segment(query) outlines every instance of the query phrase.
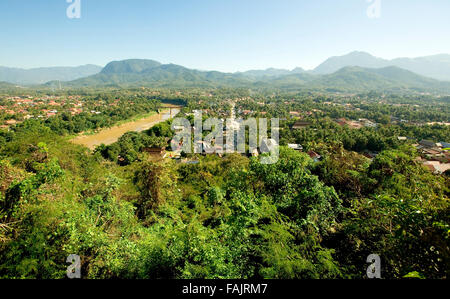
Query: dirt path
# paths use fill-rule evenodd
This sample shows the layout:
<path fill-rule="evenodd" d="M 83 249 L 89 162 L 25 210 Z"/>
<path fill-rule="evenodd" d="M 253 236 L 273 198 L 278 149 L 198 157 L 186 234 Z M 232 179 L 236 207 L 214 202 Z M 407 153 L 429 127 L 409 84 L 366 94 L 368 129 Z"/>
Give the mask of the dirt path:
<path fill-rule="evenodd" d="M 164 110 L 163 112 L 135 121 L 129 122 L 116 126 L 110 128 L 104 129 L 93 135 L 81 135 L 71 140 L 71 142 L 76 144 L 83 145 L 87 147 L 92 150 L 98 146 L 102 144 L 109 145 L 116 142 L 121 136 L 128 132 L 134 131 L 139 132 L 150 129 L 150 128 L 159 123 L 165 121 L 179 113 L 179 109 L 172 109 L 172 115 L 170 115 L 169 110 Z"/>

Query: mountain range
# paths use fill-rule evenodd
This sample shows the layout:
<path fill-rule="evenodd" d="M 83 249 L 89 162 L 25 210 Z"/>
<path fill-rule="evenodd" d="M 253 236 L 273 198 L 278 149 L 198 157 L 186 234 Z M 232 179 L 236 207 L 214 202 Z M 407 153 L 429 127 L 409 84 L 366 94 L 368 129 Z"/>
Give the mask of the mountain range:
<path fill-rule="evenodd" d="M 354 91 L 379 90 L 394 91 L 408 90 L 450 92 L 450 82 L 440 81 L 435 78 L 446 78 L 447 71 L 450 79 L 450 55 L 438 55 L 413 59 L 405 58 L 390 60 L 384 60 L 363 52 L 353 52 L 343 56 L 329 58 L 315 69 L 310 71 L 306 71 L 300 68 L 289 70 L 271 68 L 266 70 L 256 70 L 234 73 L 226 73 L 214 71 L 201 71 L 173 64 L 163 64 L 154 60 L 134 59 L 110 62 L 103 68 L 95 66 L 84 66 L 79 68 L 41 68 L 42 74 L 39 78 L 40 82 L 45 82 L 53 69 L 54 75 L 59 79 L 53 79 L 42 86 L 75 88 L 84 87 L 172 87 L 176 88 L 193 87 L 234 87 L 257 88 L 273 88 L 289 90 L 299 90 Z M 0 80 L 19 84 L 19 79 L 14 80 L 0 76 Z M 62 79 L 63 75 L 71 78 L 66 80 Z M 83 76 L 82 71 L 88 74 Z"/>
<path fill-rule="evenodd" d="M 212 71 L 200 71 L 173 64 L 162 64 L 153 60 L 145 60 L 131 59 L 133 60 L 115 61 L 110 63 L 98 74 L 68 82 L 64 82 L 63 86 L 76 88 L 81 87 L 136 87 L 140 86 L 151 87 L 173 87 L 177 88 L 192 87 L 234 87 L 257 88 L 273 88 L 287 90 L 300 90 L 351 91 L 380 90 L 393 91 L 411 90 L 420 91 L 437 91 L 450 92 L 450 82 L 445 82 L 422 76 L 401 68 L 393 66 L 378 68 L 371 68 L 355 66 L 346 66 L 328 74 L 319 74 L 315 72 L 307 72 L 301 69 L 287 70 L 269 69 L 265 71 L 252 71 L 241 73 L 224 73 Z M 50 82 L 49 86 L 56 82 Z"/>
<path fill-rule="evenodd" d="M 450 81 L 450 55 L 444 54 L 423 57 L 415 58 L 400 58 L 389 60 L 378 58 L 364 52 L 353 52 L 343 56 L 331 57 L 314 69 L 311 73 L 320 74 L 329 74 L 335 72 L 344 67 L 351 66 L 356 66 L 370 68 L 382 68 L 391 66 L 395 66 L 421 75 L 439 80 L 443 80 Z"/>
<path fill-rule="evenodd" d="M 299 67 L 296 68 L 292 70 L 290 70 L 271 68 L 264 70 L 252 70 L 244 72 L 238 72 L 234 74 L 239 75 L 243 75 L 241 76 L 251 78 L 253 79 L 257 79 L 273 77 L 277 77 L 287 75 L 296 74 L 300 74 L 305 72 L 305 70 Z"/>
<path fill-rule="evenodd" d="M 16 84 L 25 85 L 30 85 L 43 84 L 49 81 L 55 80 L 64 81 L 69 81 L 88 76 L 95 74 L 101 71 L 102 67 L 94 65 L 83 65 L 85 66 L 71 67 L 50 67 L 44 68 L 24 69 L 16 68 L 0 67 L 0 81 Z"/>

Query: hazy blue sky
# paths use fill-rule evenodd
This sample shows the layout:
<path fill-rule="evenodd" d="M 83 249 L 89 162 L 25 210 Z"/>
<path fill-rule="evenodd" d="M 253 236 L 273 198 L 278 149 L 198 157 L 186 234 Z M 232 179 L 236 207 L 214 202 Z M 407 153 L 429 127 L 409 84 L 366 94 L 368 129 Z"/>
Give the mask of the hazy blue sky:
<path fill-rule="evenodd" d="M 164 63 L 174 63 L 193 68 L 226 71 L 233 71 L 274 67 L 291 69 L 295 67 L 313 68 L 330 56 L 341 55 L 356 50 L 366 51 L 376 56 L 386 58 L 422 56 L 441 53 L 450 53 L 450 0 L 381 0 L 381 18 L 372 19 L 367 16 L 368 0 L 81 0 L 81 19 L 69 19 L 66 15 L 66 8 L 70 5 L 64 0 L 0 0 L 0 65 L 13 67 L 70 66 L 92 63 L 102 65 L 110 61 L 131 58 L 155 59 Z"/>

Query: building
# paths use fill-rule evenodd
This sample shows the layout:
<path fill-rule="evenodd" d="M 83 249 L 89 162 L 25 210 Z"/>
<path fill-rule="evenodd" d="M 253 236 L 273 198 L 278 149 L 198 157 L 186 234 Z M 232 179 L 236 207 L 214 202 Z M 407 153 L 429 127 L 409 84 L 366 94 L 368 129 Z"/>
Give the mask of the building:
<path fill-rule="evenodd" d="M 348 122 L 347 121 L 345 118 L 339 118 L 341 119 L 337 119 L 336 122 L 338 125 L 343 126 L 347 125 Z"/>
<path fill-rule="evenodd" d="M 438 161 L 425 161 L 423 165 L 434 173 L 438 174 L 442 174 L 448 170 L 450 170 L 450 163 L 442 163 Z"/>
<path fill-rule="evenodd" d="M 441 141 L 440 143 L 439 141 L 438 145 L 441 145 L 439 146 L 445 149 L 450 148 L 450 143 L 444 142 Z"/>
<path fill-rule="evenodd" d="M 348 122 L 349 127 L 353 129 L 359 129 L 363 127 L 364 125 L 362 123 L 354 121 L 349 121 L 351 122 Z"/>
<path fill-rule="evenodd" d="M 6 123 L 5 121 L 6 125 L 13 125 L 17 124 L 17 121 L 13 119 L 9 119 L 11 120 L 7 120 Z"/>
<path fill-rule="evenodd" d="M 377 126 L 377 124 L 367 119 L 359 119 L 359 122 L 363 124 L 365 127 L 369 127 L 376 128 Z"/>
<path fill-rule="evenodd" d="M 152 156 L 157 157 L 164 157 L 164 156 L 166 152 L 166 148 L 164 147 L 146 147 L 148 148 L 144 148 L 143 151 L 148 153 Z"/>
<path fill-rule="evenodd" d="M 420 145 L 425 148 L 432 148 L 436 147 L 436 143 L 432 142 L 434 141 L 426 140 L 422 140 L 419 142 L 419 146 Z"/>
<path fill-rule="evenodd" d="M 309 151 L 307 154 L 316 162 L 318 162 L 322 159 L 321 155 L 320 155 L 317 153 L 313 151 Z"/>
<path fill-rule="evenodd" d="M 296 144 L 288 144 L 288 147 L 294 150 L 298 151 L 302 151 L 303 149 L 302 145 Z"/>

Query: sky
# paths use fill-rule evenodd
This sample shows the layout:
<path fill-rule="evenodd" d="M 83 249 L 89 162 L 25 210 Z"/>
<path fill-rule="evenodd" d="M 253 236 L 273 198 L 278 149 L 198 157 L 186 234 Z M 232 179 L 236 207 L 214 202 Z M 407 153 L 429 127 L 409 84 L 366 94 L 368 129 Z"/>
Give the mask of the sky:
<path fill-rule="evenodd" d="M 290 69 L 297 67 L 312 69 L 331 56 L 343 55 L 353 51 L 365 51 L 381 58 L 415 57 L 446 53 L 450 54 L 450 0 L 296 0 L 81 0 L 81 18 L 68 18 L 66 10 L 71 4 L 64 0 L 0 0 L 0 66 L 27 68 L 54 66 L 74 66 L 88 64 L 106 65 L 109 61 L 136 58 L 152 59 L 165 63 L 173 63 L 196 69 L 231 72 L 272 67 Z M 379 1 L 381 10 L 366 11 Z"/>

